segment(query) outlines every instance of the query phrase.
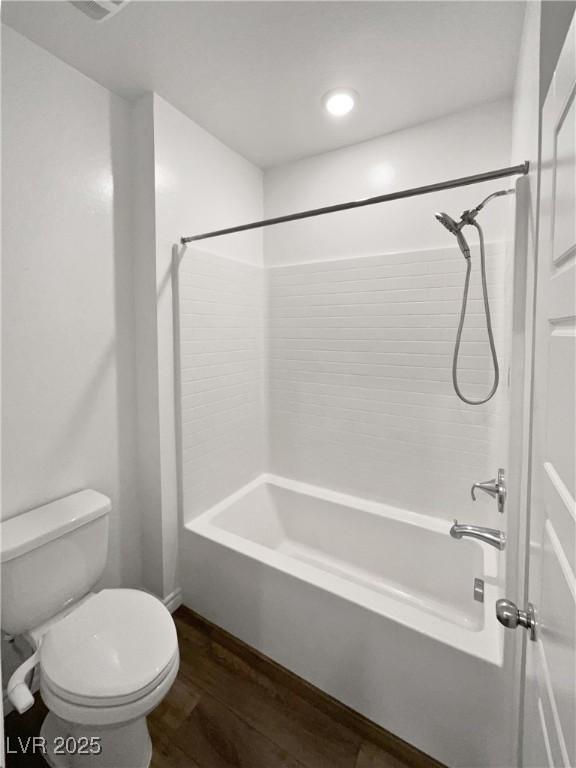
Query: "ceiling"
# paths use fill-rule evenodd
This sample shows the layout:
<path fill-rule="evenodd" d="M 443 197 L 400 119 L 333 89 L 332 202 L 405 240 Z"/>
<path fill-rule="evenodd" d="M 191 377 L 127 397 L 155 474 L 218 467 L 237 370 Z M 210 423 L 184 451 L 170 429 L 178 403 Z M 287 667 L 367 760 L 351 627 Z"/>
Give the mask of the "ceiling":
<path fill-rule="evenodd" d="M 275 165 L 358 142 L 510 94 L 513 86 L 524 8 L 523 2 L 329 2 L 182 2 L 133 0 L 115 16 L 100 24 L 91 21 L 68 2 L 2 2 L 2 18 L 10 26 L 114 92 L 131 99 L 152 89 L 221 140 L 261 167 Z M 359 93 L 358 109 L 339 121 L 322 111 L 321 96 L 333 87 L 351 87 Z"/>

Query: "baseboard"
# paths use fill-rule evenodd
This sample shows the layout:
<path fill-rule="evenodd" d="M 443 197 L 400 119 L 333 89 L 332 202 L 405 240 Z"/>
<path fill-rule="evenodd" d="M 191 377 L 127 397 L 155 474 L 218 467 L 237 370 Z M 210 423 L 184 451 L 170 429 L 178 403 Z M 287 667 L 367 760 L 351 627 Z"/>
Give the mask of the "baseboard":
<path fill-rule="evenodd" d="M 182 588 L 177 588 L 167 596 L 162 601 L 170 613 L 174 613 L 182 604 Z"/>

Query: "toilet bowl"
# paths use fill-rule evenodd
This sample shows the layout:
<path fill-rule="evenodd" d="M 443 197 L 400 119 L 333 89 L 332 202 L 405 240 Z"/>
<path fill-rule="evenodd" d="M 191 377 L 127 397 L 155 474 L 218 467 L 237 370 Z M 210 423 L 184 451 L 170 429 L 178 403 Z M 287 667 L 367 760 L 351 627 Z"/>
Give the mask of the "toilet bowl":
<path fill-rule="evenodd" d="M 83 491 L 0 523 L 0 549 L 2 568 L 2 628 L 11 635 L 26 634 L 36 651 L 12 676 L 8 684 L 8 696 L 20 713 L 34 704 L 25 678 L 36 662 L 40 673 L 40 693 L 49 711 L 41 730 L 47 762 L 55 768 L 149 768 L 152 749 L 145 716 L 161 702 L 177 675 L 179 664 L 177 635 L 173 619 L 161 601 L 144 591 L 120 588 L 91 592 L 106 563 L 109 499 L 94 491 Z"/>
<path fill-rule="evenodd" d="M 103 768 L 147 768 L 151 757 L 151 746 L 145 718 L 162 700 L 175 679 L 179 664 L 178 644 L 174 623 L 168 611 L 158 599 L 141 591 L 129 589 L 109 589 L 92 595 L 61 619 L 53 622 L 37 641 L 39 645 L 40 693 L 50 712 L 44 723 L 41 734 L 45 740 L 47 761 L 56 768 L 97 765 Z"/>

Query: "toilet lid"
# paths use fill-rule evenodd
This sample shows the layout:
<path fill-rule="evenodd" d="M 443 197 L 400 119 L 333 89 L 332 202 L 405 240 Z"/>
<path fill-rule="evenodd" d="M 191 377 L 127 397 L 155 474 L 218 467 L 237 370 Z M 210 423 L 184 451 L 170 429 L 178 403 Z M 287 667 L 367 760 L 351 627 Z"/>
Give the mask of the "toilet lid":
<path fill-rule="evenodd" d="M 177 651 L 177 637 L 174 623 L 169 612 L 158 599 L 142 591 L 127 589 L 113 589 L 102 591 L 83 603 L 48 631 L 41 644 L 40 661 L 42 673 L 59 689 L 73 695 L 96 699 L 103 698 L 124 697 L 143 689 L 148 689 L 157 678 L 161 677 Z"/>

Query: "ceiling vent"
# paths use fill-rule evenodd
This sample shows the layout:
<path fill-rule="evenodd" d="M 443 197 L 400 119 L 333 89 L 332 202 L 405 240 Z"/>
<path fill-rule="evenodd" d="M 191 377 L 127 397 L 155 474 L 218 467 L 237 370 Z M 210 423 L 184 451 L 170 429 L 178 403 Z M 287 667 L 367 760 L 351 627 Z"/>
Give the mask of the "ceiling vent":
<path fill-rule="evenodd" d="M 114 15 L 130 1 L 128 0 L 70 0 L 71 4 L 94 21 L 99 22 L 104 21 Z"/>

